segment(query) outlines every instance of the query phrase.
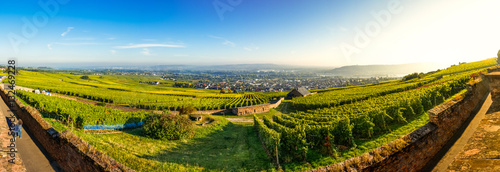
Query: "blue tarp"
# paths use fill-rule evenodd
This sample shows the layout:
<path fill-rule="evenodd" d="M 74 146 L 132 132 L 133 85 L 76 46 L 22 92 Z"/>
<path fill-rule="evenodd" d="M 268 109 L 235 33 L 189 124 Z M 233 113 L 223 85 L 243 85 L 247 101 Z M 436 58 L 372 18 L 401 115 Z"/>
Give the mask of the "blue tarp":
<path fill-rule="evenodd" d="M 84 129 L 99 130 L 119 129 L 123 129 L 134 128 L 142 126 L 143 122 L 141 121 L 142 122 L 132 123 L 123 124 L 109 125 L 84 125 Z"/>

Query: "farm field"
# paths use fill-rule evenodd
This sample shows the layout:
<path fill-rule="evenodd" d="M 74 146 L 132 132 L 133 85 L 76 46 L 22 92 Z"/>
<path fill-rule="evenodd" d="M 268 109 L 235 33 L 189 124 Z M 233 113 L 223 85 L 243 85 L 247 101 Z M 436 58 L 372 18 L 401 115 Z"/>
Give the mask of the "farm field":
<path fill-rule="evenodd" d="M 124 164 L 138 171 L 168 171 L 172 170 L 191 171 L 263 171 L 274 170 L 278 160 L 281 169 L 288 171 L 302 171 L 340 162 L 349 158 L 360 155 L 400 137 L 420 127 L 428 122 L 427 111 L 462 92 L 474 75 L 497 63 L 494 58 L 481 61 L 462 64 L 438 71 L 426 74 L 421 77 L 405 81 L 395 81 L 378 84 L 331 89 L 313 90 L 319 93 L 313 95 L 286 100 L 275 110 L 266 113 L 237 118 L 255 118 L 254 123 L 234 123 L 227 120 L 232 115 L 219 115 L 207 116 L 215 120 L 207 125 L 200 126 L 195 124 L 195 138 L 169 141 L 149 138 L 143 134 L 143 129 L 139 128 L 110 133 L 90 133 L 77 128 L 81 125 L 93 125 L 97 124 L 110 125 L 142 121 L 152 114 L 144 111 L 128 112 L 51 96 L 20 91 L 18 97 L 44 114 L 44 118 L 59 131 L 70 129 L 85 141 Z M 49 90 L 53 92 L 121 106 L 168 111 L 191 105 L 198 110 L 216 110 L 267 103 L 275 97 L 283 97 L 287 93 L 264 93 L 222 94 L 217 91 L 182 88 L 175 88 L 168 84 L 152 85 L 138 83 L 152 79 L 139 76 L 117 76 L 113 75 L 91 76 L 87 79 L 81 79 L 82 75 L 25 71 L 21 71 L 16 81 L 19 86 Z M 269 158 L 266 152 L 270 153 L 273 158 Z"/>

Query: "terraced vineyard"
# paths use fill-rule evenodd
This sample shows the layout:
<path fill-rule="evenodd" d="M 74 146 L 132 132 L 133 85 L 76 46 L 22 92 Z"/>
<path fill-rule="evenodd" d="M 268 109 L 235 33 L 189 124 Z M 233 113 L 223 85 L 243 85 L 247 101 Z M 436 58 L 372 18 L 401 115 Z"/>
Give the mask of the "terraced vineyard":
<path fill-rule="evenodd" d="M 22 91 L 18 91 L 17 96 L 29 105 L 38 109 L 41 113 L 46 115 L 45 118 L 52 118 L 68 124 L 73 123 L 80 126 L 87 125 L 95 125 L 104 124 L 108 125 L 119 124 L 125 124 L 135 122 L 139 122 L 149 115 L 149 113 L 144 111 L 134 112 L 125 112 L 120 110 L 87 104 L 72 100 L 51 96 Z"/>
<path fill-rule="evenodd" d="M 415 81 L 399 82 L 393 82 L 385 84 L 376 85 L 368 87 L 354 87 L 350 89 L 341 89 L 323 92 L 306 97 L 298 97 L 293 100 L 292 105 L 297 108 L 304 109 L 309 109 L 322 108 L 342 105 L 366 99 L 372 97 L 380 96 L 392 93 L 399 92 L 416 88 L 422 86 L 436 80 L 433 78 L 427 78 L 420 80 Z"/>
<path fill-rule="evenodd" d="M 210 110 L 229 109 L 238 107 L 249 106 L 267 103 L 269 100 L 268 98 L 260 94 L 244 94 L 244 95 L 237 97 L 210 96 L 210 97 L 195 98 L 187 100 L 192 105 L 199 110 Z M 157 109 L 161 110 L 166 109 L 175 110 L 186 105 L 187 104 L 184 99 L 183 101 L 165 101 L 143 102 L 132 105 L 144 109 Z"/>
<path fill-rule="evenodd" d="M 174 88 L 167 85 L 153 85 L 141 84 L 138 82 L 130 82 L 138 80 L 132 76 L 125 76 L 122 78 L 115 76 L 89 76 L 89 80 L 79 78 L 83 75 L 62 74 L 26 71 L 21 71 L 18 77 L 17 85 L 37 89 L 44 89 L 56 93 L 83 98 L 85 99 L 107 103 L 144 109 L 161 110 L 177 110 L 182 107 L 187 106 L 193 106 L 198 110 L 215 110 L 268 103 L 273 97 L 260 93 L 238 94 L 222 94 L 215 90 L 184 89 Z"/>
<path fill-rule="evenodd" d="M 472 76 L 495 64 L 495 58 L 482 61 L 458 65 L 436 72 L 427 74 L 422 78 L 405 81 L 396 81 L 379 84 L 320 90 L 316 95 L 288 100 L 280 108 L 284 113 L 274 111 L 268 114 L 261 114 L 261 119 L 254 115 L 254 125 L 228 122 L 223 116 L 208 116 L 216 121 L 206 126 L 197 126 L 195 139 L 173 141 L 167 140 L 156 140 L 143 136 L 140 129 L 113 134 L 88 134 L 83 130 L 74 130 L 77 135 L 103 152 L 124 164 L 139 171 L 171 171 L 175 170 L 194 171 L 239 171 L 251 171 L 274 170 L 273 164 L 278 164 L 286 171 L 302 171 L 336 163 L 369 151 L 414 130 L 428 121 L 426 111 L 463 91 Z M 142 109 L 173 110 L 189 105 L 199 110 L 215 110 L 268 103 L 273 97 L 284 97 L 286 93 L 221 94 L 217 91 L 180 88 L 174 88 L 167 84 L 156 85 L 140 84 L 140 76 L 89 76 L 88 80 L 80 79 L 81 75 L 21 71 L 17 80 L 18 85 L 38 89 L 43 89 L 62 94 L 117 105 L 135 107 Z M 71 125 L 120 124 L 141 121 L 151 114 L 144 112 L 127 112 L 56 97 L 19 91 L 18 97 L 44 114 L 44 118 L 59 130 L 68 129 Z M 228 157 L 238 156 L 234 160 Z"/>
<path fill-rule="evenodd" d="M 321 108 L 336 106 L 344 104 L 348 104 L 354 102 L 367 99 L 371 97 L 383 96 L 383 95 L 414 89 L 426 85 L 430 85 L 454 79 L 457 78 L 453 74 L 457 74 L 465 72 L 472 73 L 476 73 L 487 67 L 496 65 L 494 58 L 482 61 L 467 63 L 450 67 L 446 69 L 430 74 L 426 77 L 421 79 L 416 79 L 408 81 L 398 81 L 368 86 L 362 86 L 352 87 L 344 89 L 340 88 L 326 89 L 318 90 L 320 93 L 305 97 L 294 98 L 292 103 L 294 107 L 303 110 Z M 456 78 L 447 78 L 449 77 L 454 77 Z"/>
<path fill-rule="evenodd" d="M 421 79 L 408 82 L 396 82 L 378 85 L 359 87 L 353 87 L 348 89 L 327 91 L 308 97 L 294 98 L 292 104 L 298 111 L 289 114 L 275 115 L 270 119 L 264 117 L 262 123 L 259 118 L 254 117 L 255 126 L 265 147 L 273 158 L 273 162 L 290 163 L 289 170 L 297 167 L 291 162 L 307 162 L 310 156 L 316 157 L 318 152 L 324 156 L 338 156 L 339 147 L 357 149 L 356 140 L 367 140 L 389 133 L 394 126 L 404 126 L 410 121 L 420 118 L 426 111 L 443 102 L 466 88 L 466 83 L 471 80 L 471 75 L 483 71 L 494 64 L 494 58 L 483 61 L 459 65 L 428 75 Z M 302 109 L 315 109 L 313 110 L 300 110 Z M 311 163 L 318 161 L 313 159 Z"/>

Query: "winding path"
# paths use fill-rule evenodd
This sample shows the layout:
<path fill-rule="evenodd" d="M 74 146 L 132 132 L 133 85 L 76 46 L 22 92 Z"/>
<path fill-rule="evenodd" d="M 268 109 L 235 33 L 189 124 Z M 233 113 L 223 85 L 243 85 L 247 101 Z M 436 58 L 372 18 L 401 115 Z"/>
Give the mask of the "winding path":
<path fill-rule="evenodd" d="M 254 121 L 253 119 L 243 118 L 225 118 L 228 120 L 232 122 L 236 122 L 247 123 L 253 123 Z"/>

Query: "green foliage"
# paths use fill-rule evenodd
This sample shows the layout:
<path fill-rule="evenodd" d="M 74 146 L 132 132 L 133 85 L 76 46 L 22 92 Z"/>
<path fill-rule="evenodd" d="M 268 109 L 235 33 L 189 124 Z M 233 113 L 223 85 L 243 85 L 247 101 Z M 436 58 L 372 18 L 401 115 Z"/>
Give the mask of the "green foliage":
<path fill-rule="evenodd" d="M 190 138 L 194 136 L 194 130 L 193 125 L 189 119 L 185 116 L 179 115 L 168 115 L 162 114 L 164 115 L 154 115 L 149 117 L 144 120 L 143 126 L 145 135 L 146 135 L 152 138 L 159 139 L 166 139 L 171 140 L 186 139 Z"/>
<path fill-rule="evenodd" d="M 143 109 L 160 110 L 169 110 L 173 111 L 191 103 L 197 110 L 214 110 L 238 107 L 248 104 L 254 105 L 267 103 L 274 97 L 279 95 L 275 93 L 266 94 L 262 93 L 240 94 L 221 94 L 214 90 L 205 90 L 185 88 L 168 87 L 167 84 L 151 86 L 138 83 L 140 79 L 151 80 L 154 79 L 147 76 L 123 76 L 105 75 L 98 78 L 94 78 L 90 81 L 83 81 L 80 79 L 81 75 L 75 75 L 59 73 L 50 73 L 41 72 L 23 71 L 17 78 L 16 85 L 32 88 L 39 88 L 55 93 L 82 98 L 105 103 L 111 103 Z M 241 103 L 246 101 L 248 103 Z"/>
<path fill-rule="evenodd" d="M 195 86 L 195 85 L 191 83 L 181 82 L 175 82 L 174 87 L 187 88 L 194 88 Z"/>
<path fill-rule="evenodd" d="M 123 124 L 142 121 L 149 113 L 143 111 L 135 112 L 125 112 L 120 110 L 87 104 L 72 100 L 51 96 L 22 91 L 17 92 L 18 97 L 33 107 L 37 108 L 42 114 L 46 114 L 49 117 L 61 121 L 68 122 L 68 116 L 77 119 L 81 118 L 82 125 L 90 125 L 103 124 L 108 125 L 119 124 Z"/>
<path fill-rule="evenodd" d="M 360 137 L 369 138 L 373 137 L 372 136 L 375 124 L 373 123 L 373 119 L 369 116 L 368 115 L 357 119 L 358 120 L 354 122 L 354 127 L 357 128 L 357 131 L 362 131 L 359 133 L 354 133 Z"/>
<path fill-rule="evenodd" d="M 352 132 L 354 125 L 350 123 L 350 119 L 348 118 L 344 118 L 338 122 L 334 130 L 334 133 L 333 133 L 336 139 L 335 142 L 337 144 L 347 146 L 355 146 L 354 139 Z"/>
<path fill-rule="evenodd" d="M 278 167 L 279 167 L 279 147 L 281 143 L 281 134 L 267 127 L 263 122 L 259 120 L 259 118 L 254 115 L 254 126 L 262 143 L 269 154 Z"/>
<path fill-rule="evenodd" d="M 500 66 L 500 49 L 497 54 L 497 64 L 499 64 Z"/>
<path fill-rule="evenodd" d="M 481 60 L 483 61 L 472 62 L 459 65 L 455 65 L 447 68 L 448 69 L 438 71 L 431 74 L 430 76 L 442 76 L 447 75 L 460 73 L 467 72 L 475 70 L 484 69 L 497 64 L 495 58 L 489 58 L 491 59 Z"/>
<path fill-rule="evenodd" d="M 80 79 L 84 79 L 88 80 L 90 78 L 86 75 L 82 76 L 81 75 Z"/>
<path fill-rule="evenodd" d="M 305 161 L 308 148 L 307 149 L 306 134 L 304 127 L 289 128 L 277 123 L 270 120 L 264 116 L 263 120 L 265 125 L 269 128 L 281 133 L 281 143 L 279 149 L 281 158 L 285 163 L 290 162 L 293 160 L 300 161 Z"/>
<path fill-rule="evenodd" d="M 83 129 L 84 127 L 83 123 L 84 125 L 84 119 L 80 116 L 78 116 L 75 121 L 75 127 L 79 129 Z"/>
<path fill-rule="evenodd" d="M 316 161 L 319 157 L 313 157 L 318 151 L 329 156 L 324 162 L 330 163 L 337 160 L 327 159 L 336 155 L 336 147 L 343 145 L 352 148 L 342 151 L 343 158 L 358 155 L 354 148 L 358 145 L 363 145 L 363 149 L 376 147 L 363 144 L 375 140 L 387 143 L 380 136 L 391 135 L 397 130 L 404 130 L 405 133 L 396 133 L 400 136 L 413 130 L 405 128 L 416 119 L 421 119 L 425 111 L 439 104 L 456 93 L 465 88 L 465 84 L 470 80 L 470 74 L 479 72 L 496 60 L 489 59 L 481 62 L 475 62 L 457 65 L 444 70 L 426 74 L 423 78 L 406 81 L 400 81 L 360 87 L 351 87 L 343 89 L 330 90 L 307 97 L 292 100 L 292 104 L 296 111 L 289 114 L 274 115 L 272 121 L 265 117 L 263 123 L 254 115 L 254 126 L 264 146 L 276 163 L 283 162 L 294 162 L 307 160 Z M 270 97 L 283 93 L 263 94 L 220 94 L 214 91 L 210 93 L 201 93 L 186 89 L 169 92 L 160 90 L 150 90 L 150 88 L 133 88 L 126 84 L 105 83 L 104 79 L 94 82 L 80 81 L 76 75 L 71 79 L 43 81 L 36 78 L 36 74 L 44 79 L 58 77 L 62 75 L 25 72 L 32 76 L 28 79 L 19 79 L 21 83 L 44 89 L 50 88 L 65 94 L 103 102 L 127 104 L 131 106 L 148 109 L 155 109 L 167 111 L 180 108 L 191 104 L 197 109 L 206 109 L 231 108 L 247 105 L 252 105 L 269 102 Z M 116 123 L 124 118 L 133 121 L 139 121 L 148 115 L 136 116 L 132 113 L 117 114 L 106 109 L 102 112 L 84 111 L 70 112 L 81 107 L 76 106 L 68 106 L 70 110 L 66 110 L 64 106 L 52 107 L 60 102 L 40 101 L 33 95 L 24 96 L 31 105 L 61 120 L 73 117 L 84 119 L 83 123 L 100 124 Z M 311 163 L 314 168 L 319 165 Z"/>
<path fill-rule="evenodd" d="M 405 75 L 402 80 L 405 81 L 417 78 L 422 78 L 424 77 L 424 73 L 414 73 L 406 75 Z"/>
<path fill-rule="evenodd" d="M 332 156 L 336 155 L 336 147 L 342 147 L 353 148 L 357 146 L 355 139 L 361 139 L 365 140 L 384 133 L 391 132 L 391 126 L 397 125 L 398 126 L 404 125 L 424 114 L 425 111 L 442 102 L 447 98 L 463 90 L 470 79 L 470 73 L 478 71 L 471 71 L 460 74 L 433 81 L 414 89 L 406 90 L 401 90 L 395 93 L 371 97 L 365 100 L 330 107 L 304 111 L 297 111 L 289 114 L 273 115 L 273 122 L 264 117 L 264 123 L 269 129 L 273 130 L 281 135 L 281 145 L 278 150 L 283 162 L 296 161 L 301 161 L 299 154 L 294 154 L 295 148 L 299 148 L 306 144 L 304 151 L 309 153 L 309 150 L 314 149 L 324 154 Z M 296 130 L 303 128 L 305 136 Z M 371 87 L 365 87 L 366 90 Z"/>
<path fill-rule="evenodd" d="M 400 92 L 417 88 L 436 81 L 436 78 L 428 78 L 415 81 L 404 81 L 392 82 L 381 84 L 369 86 L 364 86 L 354 87 L 347 89 L 335 89 L 330 91 L 326 91 L 309 96 L 305 97 L 297 97 L 292 100 L 292 106 L 298 109 L 306 109 L 325 108 L 338 106 L 368 99 L 372 97 L 382 96 L 388 94 Z"/>
<path fill-rule="evenodd" d="M 179 110 L 179 114 L 182 115 L 195 113 L 197 111 L 195 107 L 193 105 L 189 104 L 190 105 L 186 105 L 180 108 Z"/>

